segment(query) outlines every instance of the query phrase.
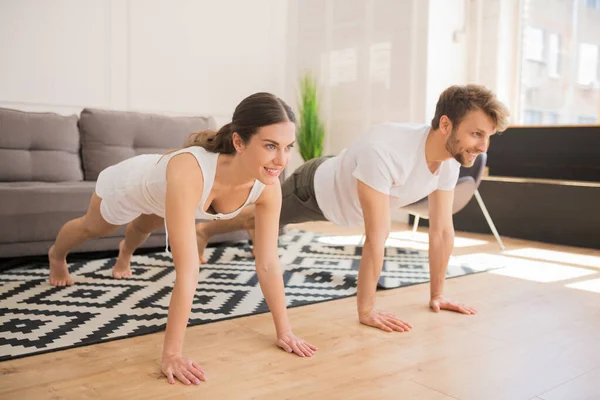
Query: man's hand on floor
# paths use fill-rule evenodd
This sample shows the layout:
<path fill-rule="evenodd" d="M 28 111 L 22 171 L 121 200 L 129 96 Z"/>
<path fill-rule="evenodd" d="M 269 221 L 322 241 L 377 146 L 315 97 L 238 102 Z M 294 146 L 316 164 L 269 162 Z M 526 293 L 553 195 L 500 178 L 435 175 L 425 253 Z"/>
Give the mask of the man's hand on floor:
<path fill-rule="evenodd" d="M 443 296 L 436 296 L 430 300 L 429 306 L 433 311 L 438 312 L 441 310 L 447 310 L 469 315 L 473 315 L 477 314 L 477 310 L 469 306 L 464 304 L 458 303 L 452 300 L 444 298 Z"/>

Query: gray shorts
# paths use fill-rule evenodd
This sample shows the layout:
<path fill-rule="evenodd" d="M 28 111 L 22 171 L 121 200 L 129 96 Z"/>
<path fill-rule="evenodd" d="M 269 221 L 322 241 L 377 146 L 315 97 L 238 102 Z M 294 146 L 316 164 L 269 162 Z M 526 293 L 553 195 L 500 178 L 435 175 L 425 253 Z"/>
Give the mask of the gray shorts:
<path fill-rule="evenodd" d="M 280 227 L 292 223 L 298 223 L 312 221 L 327 221 L 319 207 L 316 199 L 314 187 L 314 178 L 317 167 L 331 157 L 321 157 L 310 160 L 295 170 L 293 174 L 285 180 L 282 186 L 282 207 L 280 217 Z"/>

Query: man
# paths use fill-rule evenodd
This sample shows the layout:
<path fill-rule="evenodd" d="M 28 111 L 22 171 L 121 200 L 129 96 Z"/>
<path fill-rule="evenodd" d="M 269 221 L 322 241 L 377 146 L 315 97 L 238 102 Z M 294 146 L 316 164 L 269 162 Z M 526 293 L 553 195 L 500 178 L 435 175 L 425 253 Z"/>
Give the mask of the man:
<path fill-rule="evenodd" d="M 399 319 L 394 314 L 375 310 L 375 297 L 377 284 L 383 265 L 385 243 L 391 228 L 390 210 L 404 207 L 429 195 L 429 219 L 430 306 L 436 313 L 443 309 L 475 315 L 476 309 L 455 302 L 444 297 L 443 291 L 448 262 L 453 249 L 454 235 L 452 215 L 453 193 L 461 165 L 470 168 L 479 154 L 487 151 L 491 135 L 508 127 L 508 110 L 491 92 L 481 85 L 451 86 L 440 95 L 431 125 L 389 123 L 374 127 L 338 155 L 310 160 L 297 169 L 282 185 L 282 205 L 280 225 L 310 221 L 327 220 L 344 227 L 357 227 L 364 224 L 365 240 L 358 274 L 357 305 L 359 322 L 390 332 L 411 330 L 412 325 Z M 208 239 L 215 234 L 245 228 L 252 232 L 254 210 L 249 207 L 236 219 L 196 225 L 200 259 L 205 262 L 203 254 Z"/>

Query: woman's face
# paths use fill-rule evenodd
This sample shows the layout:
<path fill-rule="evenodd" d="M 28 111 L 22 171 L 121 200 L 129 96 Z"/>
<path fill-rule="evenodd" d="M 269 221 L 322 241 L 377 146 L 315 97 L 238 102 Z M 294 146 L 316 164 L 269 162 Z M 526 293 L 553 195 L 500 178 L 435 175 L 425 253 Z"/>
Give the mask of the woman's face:
<path fill-rule="evenodd" d="M 275 183 L 279 180 L 279 176 L 287 165 L 291 156 L 291 150 L 294 144 L 296 137 L 295 123 L 291 122 L 283 122 L 262 127 L 250 138 L 249 142 L 244 144 L 239 136 L 234 133 L 234 142 L 245 167 L 251 176 L 266 185 L 270 185 Z"/>

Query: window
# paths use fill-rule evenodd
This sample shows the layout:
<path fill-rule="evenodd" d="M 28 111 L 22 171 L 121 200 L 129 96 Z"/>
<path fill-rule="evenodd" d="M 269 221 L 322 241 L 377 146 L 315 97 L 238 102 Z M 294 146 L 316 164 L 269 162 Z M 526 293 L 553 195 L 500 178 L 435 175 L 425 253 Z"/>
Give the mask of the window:
<path fill-rule="evenodd" d="M 560 36 L 555 33 L 550 33 L 548 36 L 548 76 L 553 77 L 559 77 L 560 69 Z"/>
<path fill-rule="evenodd" d="M 543 30 L 536 28 L 531 27 L 527 27 L 525 31 L 524 38 L 524 48 L 525 58 L 529 60 L 541 62 L 543 61 L 544 41 L 544 34 Z"/>
<path fill-rule="evenodd" d="M 542 123 L 542 112 L 534 110 L 525 110 L 524 115 L 524 121 L 523 121 L 525 125 L 541 125 Z"/>
<path fill-rule="evenodd" d="M 391 78 L 391 42 L 382 42 L 373 44 L 370 47 L 369 67 L 370 75 L 371 82 L 382 82 L 388 90 L 390 88 Z"/>
<path fill-rule="evenodd" d="M 584 3 L 586 7 L 590 8 L 594 8 L 598 10 L 600 10 L 600 0 L 585 0 Z"/>
<path fill-rule="evenodd" d="M 583 116 L 579 116 L 578 119 L 578 123 L 581 124 L 595 124 L 597 123 L 597 119 L 595 117 Z"/>
<path fill-rule="evenodd" d="M 559 123 L 559 114 L 556 112 L 549 112 L 545 114 L 544 124 L 551 125 L 555 125 Z"/>
<path fill-rule="evenodd" d="M 357 52 L 355 48 L 349 48 L 347 49 L 331 51 L 330 56 L 330 69 L 331 85 L 334 86 L 344 83 L 357 81 L 358 62 L 357 59 Z"/>
<path fill-rule="evenodd" d="M 600 0 L 521 0 L 522 10 L 520 17 L 521 28 L 518 79 L 518 105 L 512 109 L 513 123 L 530 125 L 585 124 L 597 124 L 600 119 L 600 36 L 597 31 L 600 24 Z"/>
<path fill-rule="evenodd" d="M 581 85 L 591 85 L 598 81 L 598 46 L 593 44 L 585 43 L 581 43 L 579 46 L 578 69 L 577 82 Z"/>

